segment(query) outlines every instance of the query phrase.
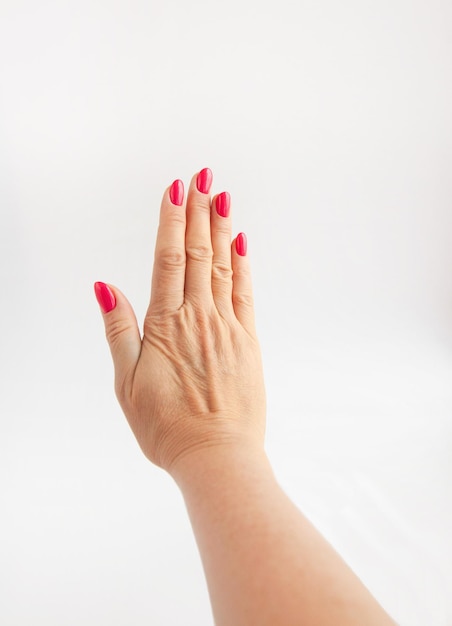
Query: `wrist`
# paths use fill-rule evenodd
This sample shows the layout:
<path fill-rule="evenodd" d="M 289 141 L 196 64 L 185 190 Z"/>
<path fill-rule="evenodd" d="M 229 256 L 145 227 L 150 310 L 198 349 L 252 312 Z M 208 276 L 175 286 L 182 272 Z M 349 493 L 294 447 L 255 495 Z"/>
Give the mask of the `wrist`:
<path fill-rule="evenodd" d="M 168 471 L 183 492 L 193 486 L 199 486 L 205 483 L 209 483 L 213 481 L 217 484 L 224 481 L 228 481 L 234 475 L 249 471 L 258 472 L 261 476 L 266 472 L 272 472 L 269 460 L 262 444 L 239 441 L 224 443 L 214 443 L 189 451 L 175 460 Z"/>

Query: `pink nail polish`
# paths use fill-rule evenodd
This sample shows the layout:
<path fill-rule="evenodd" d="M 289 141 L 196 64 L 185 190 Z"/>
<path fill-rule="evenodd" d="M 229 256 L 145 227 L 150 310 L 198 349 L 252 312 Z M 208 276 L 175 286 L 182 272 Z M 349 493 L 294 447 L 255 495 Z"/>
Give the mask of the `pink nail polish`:
<path fill-rule="evenodd" d="M 172 184 L 169 193 L 171 202 L 176 205 L 180 206 L 183 204 L 184 192 L 184 186 L 182 180 L 176 179 Z"/>
<path fill-rule="evenodd" d="M 96 298 L 103 313 L 107 313 L 114 309 L 116 305 L 116 300 L 114 295 L 108 285 L 102 282 L 95 282 L 94 286 Z"/>
<path fill-rule="evenodd" d="M 197 179 L 197 189 L 201 192 L 206 194 L 209 193 L 210 188 L 212 183 L 213 175 L 209 168 L 203 168 L 199 173 Z"/>
<path fill-rule="evenodd" d="M 247 251 L 247 239 L 245 233 L 241 233 L 237 236 L 236 241 L 236 249 L 237 253 L 241 256 L 245 256 Z"/>
<path fill-rule="evenodd" d="M 216 198 L 216 209 L 218 214 L 223 217 L 228 217 L 230 210 L 230 194 L 227 192 L 221 192 Z"/>

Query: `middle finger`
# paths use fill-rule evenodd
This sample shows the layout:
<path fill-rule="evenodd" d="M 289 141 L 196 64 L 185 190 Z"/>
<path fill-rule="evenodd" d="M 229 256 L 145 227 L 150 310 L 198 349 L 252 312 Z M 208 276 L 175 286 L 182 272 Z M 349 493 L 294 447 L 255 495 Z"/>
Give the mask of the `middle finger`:
<path fill-rule="evenodd" d="M 186 232 L 185 236 L 186 258 L 185 287 L 185 300 L 207 303 L 213 303 L 211 283 L 213 248 L 212 250 L 210 219 L 211 207 L 210 189 L 213 177 L 210 168 L 204 168 L 192 178 L 188 191 L 186 209 Z"/>

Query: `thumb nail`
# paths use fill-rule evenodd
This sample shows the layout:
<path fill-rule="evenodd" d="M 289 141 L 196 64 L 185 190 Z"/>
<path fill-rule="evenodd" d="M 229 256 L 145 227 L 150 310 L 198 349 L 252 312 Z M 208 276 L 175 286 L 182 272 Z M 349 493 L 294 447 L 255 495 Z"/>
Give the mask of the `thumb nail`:
<path fill-rule="evenodd" d="M 116 300 L 114 295 L 112 291 L 108 286 L 108 285 L 102 282 L 95 282 L 94 287 L 96 297 L 100 307 L 103 313 L 107 313 L 114 309 L 116 305 Z"/>

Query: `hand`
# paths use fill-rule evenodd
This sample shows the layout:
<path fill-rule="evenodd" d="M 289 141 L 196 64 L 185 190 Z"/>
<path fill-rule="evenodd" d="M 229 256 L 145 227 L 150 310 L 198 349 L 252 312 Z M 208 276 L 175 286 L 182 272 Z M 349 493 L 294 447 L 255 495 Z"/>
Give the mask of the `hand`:
<path fill-rule="evenodd" d="M 230 196 L 226 191 L 210 199 L 211 171 L 206 168 L 192 178 L 185 205 L 183 182 L 177 179 L 164 193 L 155 250 L 151 300 L 145 318 L 142 340 L 133 309 L 121 291 L 114 286 L 96 282 L 95 289 L 103 314 L 107 338 L 114 363 L 116 396 L 140 446 L 147 458 L 170 473 L 180 459 L 214 446 L 232 447 L 237 446 L 263 449 L 265 432 L 266 400 L 260 347 L 256 336 L 250 267 L 246 251 L 246 237 L 242 234 L 231 244 Z"/>

